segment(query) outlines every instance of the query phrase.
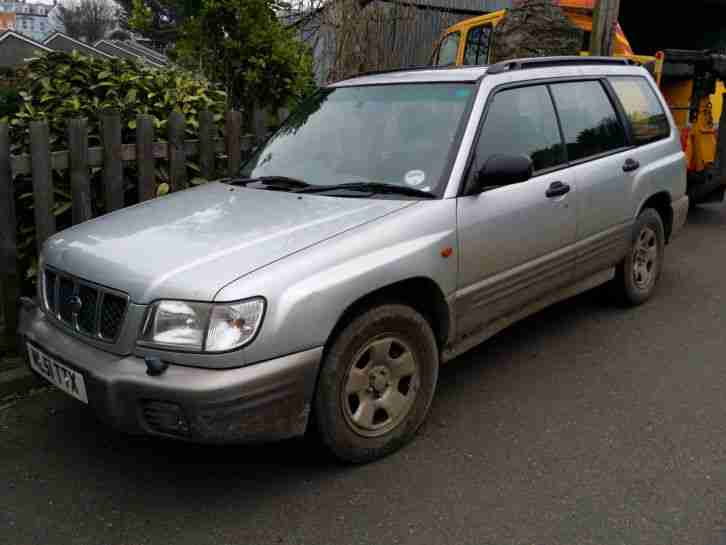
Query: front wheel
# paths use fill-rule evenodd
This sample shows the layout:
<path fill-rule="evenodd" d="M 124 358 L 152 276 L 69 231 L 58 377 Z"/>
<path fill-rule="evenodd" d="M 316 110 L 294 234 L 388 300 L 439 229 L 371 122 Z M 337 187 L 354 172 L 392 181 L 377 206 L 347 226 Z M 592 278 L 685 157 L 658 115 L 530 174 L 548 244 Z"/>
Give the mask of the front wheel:
<path fill-rule="evenodd" d="M 665 239 L 663 222 L 659 213 L 653 209 L 648 208 L 641 213 L 635 223 L 631 248 L 623 261 L 618 268 L 615 284 L 619 297 L 626 305 L 640 305 L 652 297 L 663 268 Z"/>
<path fill-rule="evenodd" d="M 345 461 L 363 463 L 380 458 L 398 449 L 412 439 L 425 418 L 432 400 L 438 376 L 438 349 L 431 327 L 424 317 L 409 307 L 403 305 L 391 304 L 376 307 L 364 312 L 350 322 L 338 335 L 328 350 L 322 366 L 315 402 L 315 419 L 321 439 L 335 456 Z"/>

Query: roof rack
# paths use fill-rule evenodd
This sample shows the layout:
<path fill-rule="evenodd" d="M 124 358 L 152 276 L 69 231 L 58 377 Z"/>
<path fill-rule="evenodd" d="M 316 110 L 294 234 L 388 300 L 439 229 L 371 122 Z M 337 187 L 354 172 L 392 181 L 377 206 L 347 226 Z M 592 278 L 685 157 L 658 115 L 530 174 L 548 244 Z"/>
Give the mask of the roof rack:
<path fill-rule="evenodd" d="M 560 66 L 605 65 L 628 66 L 637 66 L 637 62 L 631 59 L 624 58 L 604 57 L 576 56 L 562 56 L 556 57 L 526 58 L 500 62 L 489 67 L 487 74 L 498 74 L 509 71 Z"/>

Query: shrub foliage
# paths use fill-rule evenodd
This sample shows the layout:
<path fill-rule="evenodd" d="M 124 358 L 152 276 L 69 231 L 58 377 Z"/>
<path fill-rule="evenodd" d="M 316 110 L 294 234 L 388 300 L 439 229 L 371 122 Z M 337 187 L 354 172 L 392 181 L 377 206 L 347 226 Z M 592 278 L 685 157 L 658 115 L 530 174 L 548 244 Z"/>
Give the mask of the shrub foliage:
<path fill-rule="evenodd" d="M 52 151 L 67 149 L 67 122 L 73 118 L 86 118 L 88 122 L 90 147 L 101 145 L 99 117 L 106 110 L 117 110 L 122 116 L 122 139 L 124 143 L 135 143 L 136 114 L 144 113 L 153 117 L 157 140 L 166 138 L 168 115 L 175 110 L 184 113 L 189 140 L 197 138 L 199 112 L 206 109 L 212 112 L 220 128 L 226 106 L 226 94 L 205 80 L 180 69 L 151 69 L 133 61 L 118 59 L 100 59 L 55 51 L 31 61 L 18 85 L 20 99 L 0 120 L 10 123 L 12 154 L 29 153 L 29 121 L 44 120 L 49 124 Z M 36 267 L 36 249 L 31 178 L 20 177 L 15 180 L 16 209 L 18 218 L 18 242 L 21 264 L 28 280 L 25 290 L 31 291 Z M 56 225 L 59 230 L 71 225 L 71 197 L 68 171 L 53 171 Z M 104 211 L 101 169 L 93 169 L 91 173 L 92 202 L 95 216 Z M 136 173 L 134 165 L 127 165 L 124 170 L 125 205 L 135 204 Z M 164 192 L 168 169 L 164 161 L 157 161 L 156 180 L 159 194 Z M 198 166 L 192 161 L 188 161 L 188 179 L 201 184 Z"/>

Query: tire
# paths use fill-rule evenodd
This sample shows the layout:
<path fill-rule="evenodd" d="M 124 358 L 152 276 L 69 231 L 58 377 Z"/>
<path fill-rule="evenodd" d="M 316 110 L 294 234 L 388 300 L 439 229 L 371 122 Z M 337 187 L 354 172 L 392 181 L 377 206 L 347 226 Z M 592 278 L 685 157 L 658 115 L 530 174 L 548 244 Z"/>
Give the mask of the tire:
<path fill-rule="evenodd" d="M 353 463 L 364 463 L 379 459 L 397 450 L 410 441 L 424 421 L 432 401 L 437 381 L 439 364 L 438 349 L 431 327 L 425 318 L 408 306 L 396 304 L 386 304 L 366 310 L 348 323 L 333 341 L 324 358 L 314 402 L 315 422 L 320 439 L 337 459 Z"/>
<path fill-rule="evenodd" d="M 651 298 L 655 290 L 663 268 L 665 239 L 663 222 L 659 213 L 654 209 L 646 208 L 639 216 L 634 225 L 632 242 L 627 255 L 618 267 L 614 285 L 618 299 L 627 306 L 636 306 L 644 303 Z"/>

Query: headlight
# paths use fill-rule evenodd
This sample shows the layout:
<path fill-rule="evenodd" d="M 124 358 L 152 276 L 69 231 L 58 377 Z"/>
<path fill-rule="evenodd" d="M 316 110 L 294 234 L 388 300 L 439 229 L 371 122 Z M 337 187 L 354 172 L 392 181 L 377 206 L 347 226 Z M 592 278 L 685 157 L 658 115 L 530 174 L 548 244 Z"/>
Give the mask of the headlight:
<path fill-rule="evenodd" d="M 255 298 L 233 303 L 203 303 L 179 301 L 160 301 L 154 304 L 148 312 L 141 337 L 141 343 L 171 349 L 175 348 L 200 352 L 224 352 L 238 348 L 251 341 L 259 329 L 265 309 L 264 298 Z"/>

